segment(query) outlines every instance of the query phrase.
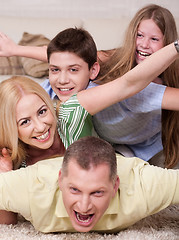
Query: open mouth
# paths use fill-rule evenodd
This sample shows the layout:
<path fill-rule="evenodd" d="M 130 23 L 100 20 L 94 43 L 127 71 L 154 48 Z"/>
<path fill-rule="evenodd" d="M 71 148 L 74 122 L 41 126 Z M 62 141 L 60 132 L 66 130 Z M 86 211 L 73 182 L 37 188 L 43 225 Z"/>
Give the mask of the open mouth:
<path fill-rule="evenodd" d="M 137 54 L 143 57 L 147 57 L 151 55 L 151 54 L 138 50 L 137 49 Z"/>
<path fill-rule="evenodd" d="M 74 211 L 75 213 L 76 218 L 79 223 L 83 225 L 87 225 L 86 226 L 90 224 L 91 224 L 92 220 L 93 220 L 94 214 L 81 214 L 78 212 Z"/>

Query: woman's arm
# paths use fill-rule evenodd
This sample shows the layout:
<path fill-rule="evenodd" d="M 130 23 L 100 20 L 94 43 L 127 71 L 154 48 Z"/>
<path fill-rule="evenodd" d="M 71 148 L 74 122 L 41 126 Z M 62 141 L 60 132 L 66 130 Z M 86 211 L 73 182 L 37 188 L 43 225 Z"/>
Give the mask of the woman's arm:
<path fill-rule="evenodd" d="M 9 37 L 2 33 L 0 33 L 0 57 L 4 56 L 5 57 L 14 56 L 18 56 L 32 58 L 42 61 L 47 62 L 47 46 L 43 46 L 39 47 L 35 46 L 22 46 L 17 44 L 11 39 Z"/>
<path fill-rule="evenodd" d="M 173 61 L 177 59 L 178 53 L 173 43 L 172 43 L 154 53 L 150 56 L 144 61 L 139 64 L 121 77 L 115 80 L 105 84 L 89 89 L 82 91 L 78 93 L 78 99 L 81 105 L 92 115 L 93 115 L 109 106 L 114 104 L 120 101 L 130 97 L 140 91 L 144 88 L 154 79 L 162 73 Z"/>

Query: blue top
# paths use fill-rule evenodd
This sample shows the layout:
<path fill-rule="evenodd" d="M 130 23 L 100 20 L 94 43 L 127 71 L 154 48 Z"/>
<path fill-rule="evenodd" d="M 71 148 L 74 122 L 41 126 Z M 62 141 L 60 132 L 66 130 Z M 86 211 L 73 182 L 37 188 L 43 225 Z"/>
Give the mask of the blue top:
<path fill-rule="evenodd" d="M 51 99 L 57 99 L 58 98 L 55 92 L 53 91 L 49 81 L 49 79 L 47 79 L 40 84 L 46 91 L 49 95 Z"/>
<path fill-rule="evenodd" d="M 154 83 L 150 83 L 147 87 L 140 92 L 133 96 L 128 99 L 122 101 L 107 108 L 93 116 L 93 123 L 96 131 L 99 136 L 112 144 L 117 151 L 121 144 L 124 144 L 132 155 L 139 157 L 146 161 L 150 160 L 152 157 L 163 149 L 161 138 L 161 108 L 163 96 L 166 86 Z M 53 91 L 51 87 L 48 79 L 41 84 L 44 89 L 45 89 L 52 99 L 57 97 Z M 90 81 L 88 88 L 97 86 L 98 85 Z"/>
<path fill-rule="evenodd" d="M 134 156 L 141 158 L 146 161 L 150 160 L 156 153 L 160 152 L 163 148 L 161 138 L 161 115 L 162 101 L 164 93 L 166 86 L 157 84 L 152 82 L 144 89 L 140 92 L 133 96 L 128 99 L 122 101 L 107 108 L 93 116 L 93 122 L 95 129 L 99 136 L 114 145 L 117 150 L 120 144 L 125 144 L 133 152 Z M 94 82 L 91 86 L 97 86 Z"/>

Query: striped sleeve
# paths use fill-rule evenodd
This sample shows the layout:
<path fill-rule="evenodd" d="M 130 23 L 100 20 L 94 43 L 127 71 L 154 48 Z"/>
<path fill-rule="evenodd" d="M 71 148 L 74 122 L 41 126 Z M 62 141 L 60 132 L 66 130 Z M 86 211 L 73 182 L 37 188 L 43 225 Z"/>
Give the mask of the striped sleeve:
<path fill-rule="evenodd" d="M 87 136 L 91 136 L 93 132 L 93 128 L 92 119 L 91 115 L 79 104 L 77 97 L 77 95 L 74 95 L 68 100 L 64 103 L 61 104 L 59 108 L 58 121 L 58 132 L 62 140 L 65 147 L 66 148 L 75 141 L 82 137 Z"/>

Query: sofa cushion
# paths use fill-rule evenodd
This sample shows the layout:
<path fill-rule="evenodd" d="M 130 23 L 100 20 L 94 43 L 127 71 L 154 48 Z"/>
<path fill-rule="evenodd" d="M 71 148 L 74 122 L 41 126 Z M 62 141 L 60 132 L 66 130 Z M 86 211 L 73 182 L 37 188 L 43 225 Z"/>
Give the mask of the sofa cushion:
<path fill-rule="evenodd" d="M 20 58 L 18 57 L 14 56 L 12 57 L 0 57 L 0 75 L 20 75 L 24 74 L 23 66 L 21 65 Z"/>
<path fill-rule="evenodd" d="M 48 76 L 48 63 L 33 59 L 29 58 L 21 57 L 20 60 L 21 63 L 25 74 L 35 77 L 39 77 Z M 33 46 L 40 46 L 49 45 L 47 44 L 51 41 L 43 35 L 41 34 L 32 34 L 25 32 L 24 31 L 22 38 L 19 43 L 19 45 L 21 45 L 26 46 L 24 45 Z"/>

